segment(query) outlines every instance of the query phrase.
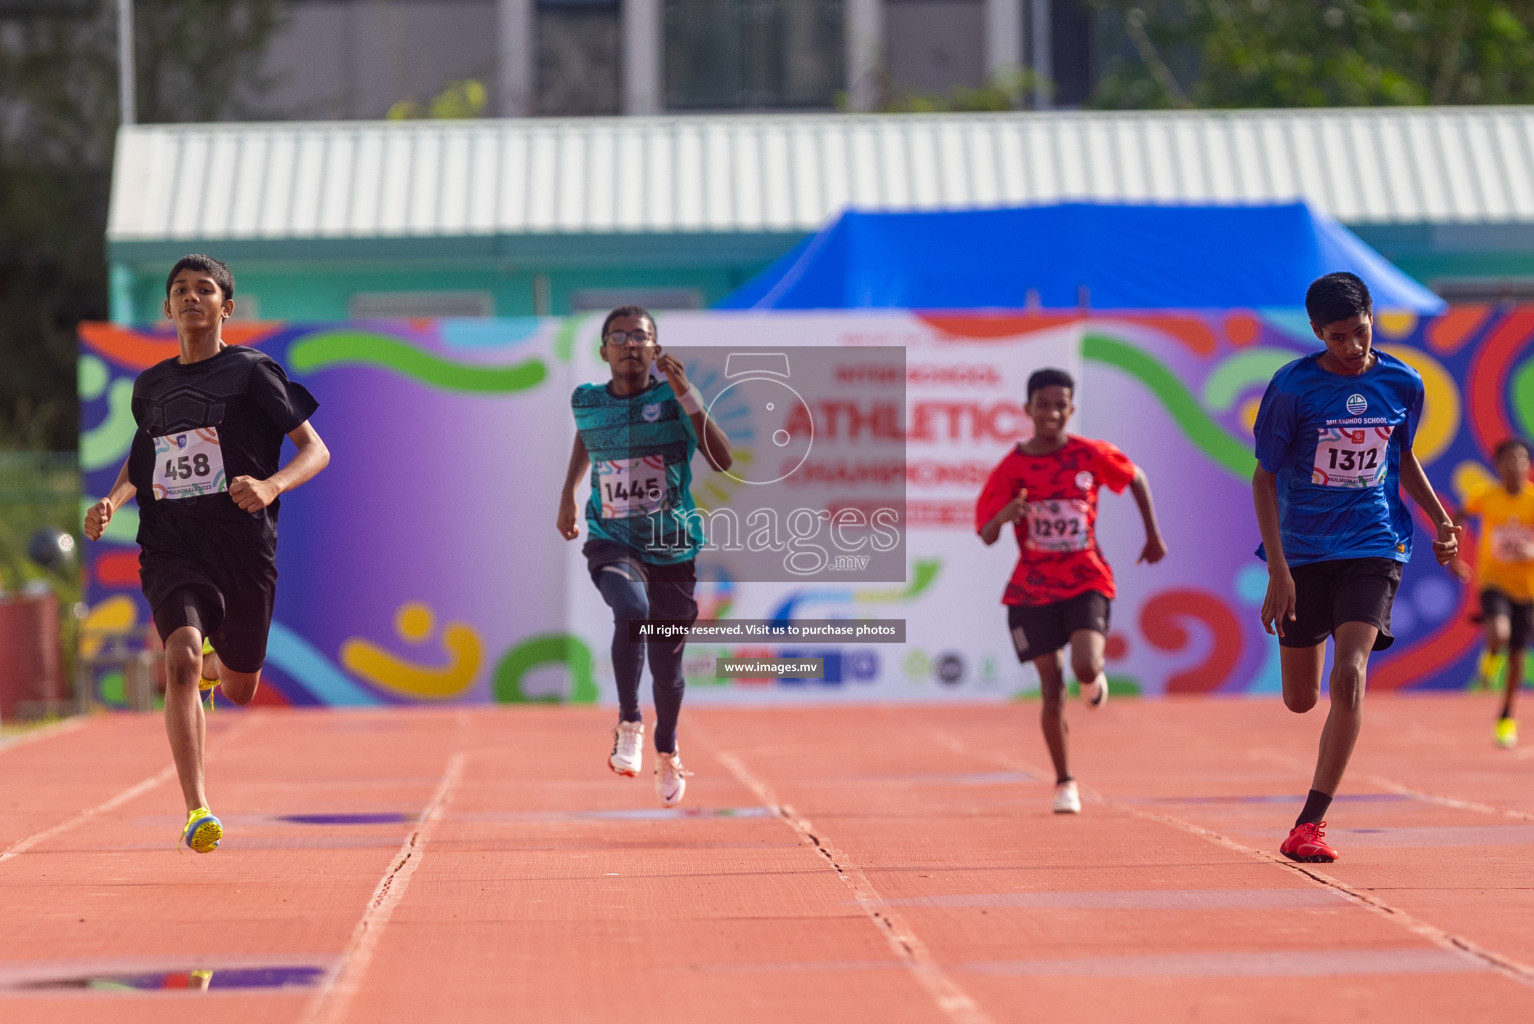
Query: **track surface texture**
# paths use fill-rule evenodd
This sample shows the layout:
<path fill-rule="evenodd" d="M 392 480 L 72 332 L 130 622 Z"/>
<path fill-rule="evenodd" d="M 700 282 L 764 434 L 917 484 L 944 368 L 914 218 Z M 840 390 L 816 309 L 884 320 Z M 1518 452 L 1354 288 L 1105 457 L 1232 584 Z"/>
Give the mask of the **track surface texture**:
<path fill-rule="evenodd" d="M 650 785 L 651 751 L 637 781 L 607 771 L 612 710 L 557 707 L 360 711 L 219 710 L 209 718 L 209 791 L 227 829 L 223 847 L 203 857 L 173 847 L 183 817 L 160 719 L 123 713 L 67 721 L 0 747 L 0 1021 L 143 1022 L 183 1019 L 304 1024 L 355 1022 L 930 1022 L 934 1024 L 1534 1020 L 1534 750 L 1495 750 L 1489 697 L 1371 696 L 1363 736 L 1327 829 L 1342 858 L 1333 865 L 1292 865 L 1276 854 L 1307 787 L 1325 705 L 1298 717 L 1271 700 L 1114 700 L 1099 712 L 1068 709 L 1084 814 L 1056 817 L 1035 704 L 685 709 L 680 740 L 692 777 L 683 808 L 662 811 Z"/>

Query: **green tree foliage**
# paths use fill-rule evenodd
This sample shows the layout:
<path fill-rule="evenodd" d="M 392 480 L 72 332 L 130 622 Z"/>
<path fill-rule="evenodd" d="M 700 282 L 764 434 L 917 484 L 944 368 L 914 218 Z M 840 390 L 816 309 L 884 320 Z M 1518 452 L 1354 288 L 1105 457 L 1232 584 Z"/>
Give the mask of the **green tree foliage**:
<path fill-rule="evenodd" d="M 1126 36 L 1133 56 L 1111 59 L 1092 102 L 1110 108 L 1347 106 L 1520 103 L 1534 102 L 1534 0 L 1093 0 L 1094 5 Z"/>
<path fill-rule="evenodd" d="M 115 0 L 56 0 L 52 3 L 0 4 L 0 366 L 0 448 L 70 450 L 76 446 L 78 408 L 75 393 L 76 323 L 107 316 L 107 277 L 104 241 L 113 147 L 119 112 L 117 77 L 117 5 Z M 278 24 L 280 0 L 137 0 L 135 30 L 139 121 L 208 121 L 252 116 L 263 85 L 258 74 L 264 47 Z"/>
<path fill-rule="evenodd" d="M 448 81 L 442 91 L 427 104 L 423 104 L 413 99 L 401 100 L 392 105 L 385 116 L 388 120 L 429 119 L 470 119 L 484 116 L 488 97 L 486 88 L 478 79 L 471 79 Z"/>
<path fill-rule="evenodd" d="M 1053 85 L 1028 68 L 996 75 L 983 87 L 958 86 L 944 94 L 899 94 L 887 80 L 880 87 L 885 98 L 878 107 L 880 112 L 911 112 L 915 113 L 1003 111 L 1027 107 L 1041 83 L 1047 92 L 1053 92 Z M 838 106 L 846 108 L 845 95 L 839 96 Z"/>

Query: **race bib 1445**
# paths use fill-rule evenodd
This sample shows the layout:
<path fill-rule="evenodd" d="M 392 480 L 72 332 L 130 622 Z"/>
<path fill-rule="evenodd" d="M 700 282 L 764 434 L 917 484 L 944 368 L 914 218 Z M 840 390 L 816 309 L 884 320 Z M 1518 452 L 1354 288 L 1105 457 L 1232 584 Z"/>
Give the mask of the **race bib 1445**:
<path fill-rule="evenodd" d="M 1348 428 L 1328 427 L 1320 428 L 1313 466 L 1312 483 L 1324 486 L 1344 488 L 1368 488 L 1382 484 L 1387 468 L 1387 450 L 1393 427 Z"/>
<path fill-rule="evenodd" d="M 595 481 L 602 518 L 626 518 L 653 514 L 669 507 L 665 460 L 663 456 L 653 455 L 627 459 L 599 460 L 595 462 Z"/>
<path fill-rule="evenodd" d="M 204 427 L 154 438 L 155 464 L 152 484 L 154 497 L 159 500 L 175 500 L 228 491 L 219 437 L 216 427 Z"/>

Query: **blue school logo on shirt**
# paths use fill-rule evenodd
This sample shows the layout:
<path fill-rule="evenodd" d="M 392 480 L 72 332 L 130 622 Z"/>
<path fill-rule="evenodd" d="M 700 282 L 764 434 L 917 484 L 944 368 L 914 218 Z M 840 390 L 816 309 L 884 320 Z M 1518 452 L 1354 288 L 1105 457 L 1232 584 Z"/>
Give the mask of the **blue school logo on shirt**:
<path fill-rule="evenodd" d="M 646 403 L 642 409 L 642 418 L 647 422 L 655 422 L 659 420 L 661 409 L 660 403 Z"/>
<path fill-rule="evenodd" d="M 1363 414 L 1366 410 L 1368 406 L 1367 400 L 1360 394 L 1355 393 L 1349 396 L 1346 400 L 1346 408 L 1349 414 L 1356 416 Z"/>

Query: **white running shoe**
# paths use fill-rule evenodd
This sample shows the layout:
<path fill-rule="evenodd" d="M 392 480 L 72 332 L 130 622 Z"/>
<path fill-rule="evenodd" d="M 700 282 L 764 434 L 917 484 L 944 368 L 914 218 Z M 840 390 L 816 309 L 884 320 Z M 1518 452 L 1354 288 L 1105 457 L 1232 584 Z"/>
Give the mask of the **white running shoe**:
<path fill-rule="evenodd" d="M 674 807 L 682 801 L 686 790 L 686 777 L 693 773 L 684 768 L 678 751 L 674 753 L 657 752 L 657 761 L 655 771 L 655 791 L 664 807 Z"/>
<path fill-rule="evenodd" d="M 1087 707 L 1095 709 L 1101 707 L 1106 701 L 1108 697 L 1108 687 L 1107 676 L 1103 673 L 1099 673 L 1095 679 L 1088 683 L 1081 684 L 1080 689 L 1082 698 Z"/>
<path fill-rule="evenodd" d="M 1076 782 L 1072 780 L 1057 784 L 1053 801 L 1053 811 L 1057 814 L 1080 814 L 1081 806 Z"/>
<path fill-rule="evenodd" d="M 613 747 L 608 760 L 609 767 L 614 773 L 629 777 L 637 777 L 642 767 L 642 757 L 644 726 L 642 722 L 621 722 L 615 727 Z"/>

